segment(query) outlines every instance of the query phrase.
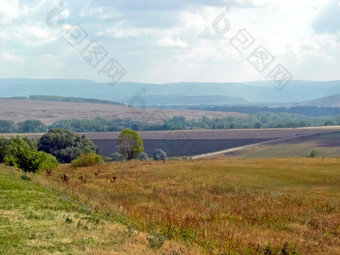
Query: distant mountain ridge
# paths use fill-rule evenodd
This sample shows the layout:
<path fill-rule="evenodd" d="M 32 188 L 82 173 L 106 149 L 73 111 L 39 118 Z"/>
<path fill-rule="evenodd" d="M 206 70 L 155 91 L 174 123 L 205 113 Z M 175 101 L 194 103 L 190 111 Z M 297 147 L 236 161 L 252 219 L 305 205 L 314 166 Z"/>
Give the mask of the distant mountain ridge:
<path fill-rule="evenodd" d="M 244 99 L 240 97 L 221 96 L 217 95 L 197 96 L 193 96 L 171 95 L 152 95 L 150 96 L 145 96 L 144 99 L 147 102 L 152 102 L 152 105 L 164 105 L 162 106 L 171 105 L 244 105 L 250 103 Z"/>
<path fill-rule="evenodd" d="M 313 100 L 312 100 L 298 104 L 298 106 L 307 106 L 324 107 L 340 107 L 340 94 L 339 94 L 331 96 L 325 97 L 324 97 Z"/>
<path fill-rule="evenodd" d="M 227 97 L 225 104 L 238 104 L 239 102 L 232 102 L 232 98 L 237 98 L 252 103 L 296 103 L 310 101 L 321 97 L 325 97 L 340 94 L 340 81 L 292 81 L 285 87 L 281 90 L 277 90 L 275 82 L 269 81 L 262 81 L 238 83 L 216 83 L 210 82 L 201 83 L 195 82 L 156 84 L 125 82 L 112 86 L 107 83 L 97 83 L 93 81 L 85 80 L 51 80 L 29 79 L 0 79 L 0 85 L 1 97 L 7 97 L 37 95 L 48 95 L 100 99 L 130 104 L 131 100 L 137 105 L 141 104 L 151 105 L 164 102 L 167 104 L 175 104 L 179 99 L 179 95 L 188 102 L 195 99 L 189 97 L 201 97 L 216 96 Z M 213 100 L 220 100 L 216 98 Z"/>
<path fill-rule="evenodd" d="M 35 95 L 31 95 L 27 97 L 18 97 L 0 98 L 3 99 L 22 100 L 26 100 L 45 101 L 64 102 L 83 103 L 103 104 L 116 105 L 125 105 L 122 103 L 107 100 L 99 99 L 84 98 L 74 97 L 57 96 Z"/>

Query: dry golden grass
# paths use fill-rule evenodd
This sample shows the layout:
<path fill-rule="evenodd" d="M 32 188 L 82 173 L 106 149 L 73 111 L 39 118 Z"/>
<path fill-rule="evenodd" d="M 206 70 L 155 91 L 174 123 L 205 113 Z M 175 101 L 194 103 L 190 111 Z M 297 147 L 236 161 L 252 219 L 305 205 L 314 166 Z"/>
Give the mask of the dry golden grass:
<path fill-rule="evenodd" d="M 153 249 L 149 246 L 146 234 L 113 221 L 105 215 L 99 214 L 84 205 L 60 193 L 20 179 L 20 174 L 18 170 L 0 165 L 0 254 L 78 254 L 134 254 L 143 255 L 148 254 L 153 255 L 160 254 L 169 255 L 171 251 L 181 251 L 185 254 L 200 254 L 193 249 L 189 249 L 181 245 L 167 241 L 160 250 Z"/>
<path fill-rule="evenodd" d="M 132 224 L 135 228 L 148 233 L 162 233 L 169 239 L 182 243 L 189 247 L 196 245 L 200 246 L 205 254 L 263 254 L 270 251 L 274 254 L 281 254 L 282 249 L 293 255 L 296 250 L 300 254 L 340 254 L 340 213 L 339 209 L 340 195 L 340 159 L 296 159 L 226 159 L 217 160 L 150 162 L 130 162 L 106 163 L 94 168 L 72 168 L 68 165 L 63 165 L 50 176 L 41 176 L 34 179 L 44 186 L 56 188 L 73 195 L 97 211 L 107 212 L 115 220 L 124 224 Z M 67 184 L 59 178 L 64 174 L 69 178 Z M 188 255 L 199 252 L 195 249 L 187 252 Z"/>

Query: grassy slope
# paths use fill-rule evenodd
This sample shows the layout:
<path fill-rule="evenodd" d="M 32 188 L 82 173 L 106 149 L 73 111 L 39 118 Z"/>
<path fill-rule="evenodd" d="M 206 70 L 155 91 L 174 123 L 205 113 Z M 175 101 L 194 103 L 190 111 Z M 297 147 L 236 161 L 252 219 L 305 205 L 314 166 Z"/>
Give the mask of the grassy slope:
<path fill-rule="evenodd" d="M 0 165 L 0 254 L 160 254 L 148 247 L 148 243 L 144 234 L 135 235 L 136 231 L 130 228 L 130 231 L 122 225 L 113 222 L 109 216 L 92 212 L 90 208 L 70 199 L 54 191 L 49 190 L 31 182 L 27 182 L 20 179 L 20 173 L 14 169 Z"/>
<path fill-rule="evenodd" d="M 107 163 L 97 167 L 72 169 L 67 165 L 62 166 L 50 177 L 41 176 L 36 180 L 45 186 L 58 188 L 67 193 L 71 192 L 82 201 L 86 201 L 97 210 L 109 211 L 116 215 L 122 211 L 140 230 L 150 232 L 162 232 L 172 239 L 190 244 L 198 244 L 209 254 L 263 254 L 266 246 L 270 243 L 272 251 L 279 255 L 282 248 L 292 251 L 297 249 L 301 254 L 340 254 L 339 244 L 340 228 L 340 159 L 291 159 L 233 159 L 190 161 L 169 161 L 165 163 L 151 162 L 133 162 Z M 59 178 L 65 173 L 71 180 L 64 185 Z M 78 180 L 81 175 L 87 182 Z M 117 177 L 115 181 L 109 181 L 113 177 Z"/>

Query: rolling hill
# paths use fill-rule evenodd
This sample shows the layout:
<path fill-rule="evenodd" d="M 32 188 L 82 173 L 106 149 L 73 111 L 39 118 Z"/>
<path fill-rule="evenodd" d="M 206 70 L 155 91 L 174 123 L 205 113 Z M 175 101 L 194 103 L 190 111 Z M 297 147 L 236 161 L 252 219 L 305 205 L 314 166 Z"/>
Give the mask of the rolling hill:
<path fill-rule="evenodd" d="M 323 107 L 340 107 L 340 94 L 339 94 L 331 96 L 325 97 L 324 97 L 313 100 L 312 100 L 298 104 L 298 106 L 306 106 Z"/>
<path fill-rule="evenodd" d="M 165 102 L 167 104 L 176 104 L 179 95 L 187 97 L 208 96 L 217 96 L 230 97 L 223 101 L 223 104 L 239 104 L 239 102 L 232 102 L 232 98 L 241 98 L 251 103 L 294 103 L 307 101 L 322 97 L 333 96 L 331 95 L 340 94 L 340 81 L 291 81 L 283 90 L 276 90 L 276 84 L 272 81 L 268 81 L 237 83 L 217 83 L 209 82 L 201 83 L 197 82 L 185 83 L 152 84 L 142 83 L 124 82 L 111 86 L 106 83 L 97 83 L 93 81 L 85 80 L 50 80 L 28 79 L 0 79 L 0 83 L 1 97 L 25 96 L 34 95 L 49 95 L 101 99 L 119 102 L 126 104 L 139 105 L 141 98 L 144 105 L 152 105 Z"/>
<path fill-rule="evenodd" d="M 211 118 L 218 117 L 227 117 L 231 116 L 236 117 L 248 116 L 246 114 L 225 112 L 200 111 L 194 110 L 168 110 L 135 108 L 126 106 L 118 105 L 101 104 L 91 103 L 76 103 L 66 102 L 44 101 L 24 100 L 0 99 L 0 120 L 11 120 L 17 123 L 22 121 L 34 119 L 39 120 L 48 125 L 49 125 L 58 120 L 79 119 L 94 119 L 98 117 L 109 120 L 116 119 L 130 118 L 137 121 L 153 123 L 168 119 L 179 115 L 184 116 L 188 119 L 198 119 L 204 116 Z"/>

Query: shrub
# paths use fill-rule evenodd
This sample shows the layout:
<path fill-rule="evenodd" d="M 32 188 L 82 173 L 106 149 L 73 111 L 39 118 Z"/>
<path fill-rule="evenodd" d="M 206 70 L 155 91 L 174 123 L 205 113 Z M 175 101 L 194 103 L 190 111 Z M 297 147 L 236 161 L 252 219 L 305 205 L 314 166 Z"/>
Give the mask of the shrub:
<path fill-rule="evenodd" d="M 25 181 L 31 181 L 32 180 L 29 176 L 25 175 L 22 175 L 20 178 Z"/>
<path fill-rule="evenodd" d="M 317 151 L 313 150 L 311 152 L 307 157 L 314 158 L 318 157 L 318 155 Z"/>
<path fill-rule="evenodd" d="M 41 163 L 39 168 L 39 172 L 47 170 L 51 170 L 55 169 L 58 165 L 58 161 L 57 160 L 53 155 L 45 153 L 46 152 L 35 152 L 41 155 L 38 157 L 40 157 Z"/>
<path fill-rule="evenodd" d="M 115 152 L 111 155 L 112 161 L 122 161 L 126 158 L 123 157 L 125 156 L 123 155 L 122 154 L 118 152 Z"/>
<path fill-rule="evenodd" d="M 51 170 L 57 167 L 58 165 L 56 158 L 51 155 L 44 152 L 40 152 L 36 151 L 34 147 L 34 143 L 27 143 L 24 138 L 17 137 L 10 139 L 8 150 L 8 155 L 5 156 L 4 161 L 6 165 L 10 166 L 14 166 L 19 168 L 26 172 L 40 173 L 43 170 Z"/>
<path fill-rule="evenodd" d="M 71 162 L 71 166 L 74 167 L 95 166 L 94 165 L 104 162 L 104 161 L 103 157 L 97 154 L 91 153 L 86 153 L 88 154 L 83 154 L 81 155 L 76 159 Z"/>
<path fill-rule="evenodd" d="M 104 157 L 104 162 L 112 162 L 113 161 L 112 157 Z"/>
<path fill-rule="evenodd" d="M 163 150 L 159 149 L 156 149 L 154 152 L 153 158 L 155 158 L 153 159 L 157 161 L 160 160 L 165 161 L 167 159 L 167 155 L 166 154 Z"/>
<path fill-rule="evenodd" d="M 161 234 L 156 234 L 152 236 L 148 236 L 147 239 L 151 248 L 154 249 L 160 249 L 163 245 L 165 240 L 165 236 Z"/>
<path fill-rule="evenodd" d="M 147 161 L 148 160 L 148 156 L 147 153 L 143 152 L 138 156 L 138 157 L 139 160 L 143 161 Z"/>

